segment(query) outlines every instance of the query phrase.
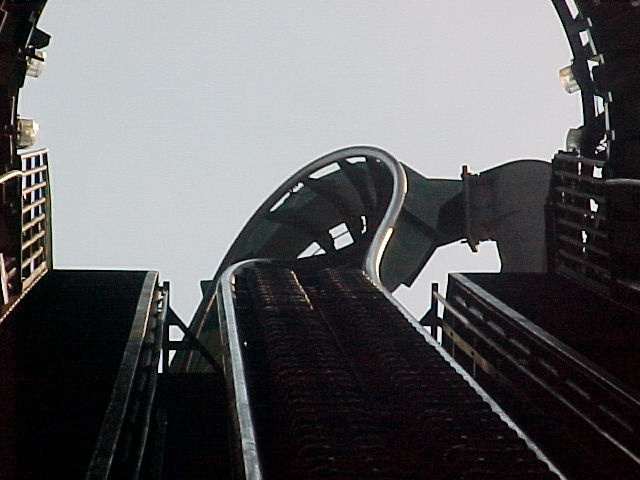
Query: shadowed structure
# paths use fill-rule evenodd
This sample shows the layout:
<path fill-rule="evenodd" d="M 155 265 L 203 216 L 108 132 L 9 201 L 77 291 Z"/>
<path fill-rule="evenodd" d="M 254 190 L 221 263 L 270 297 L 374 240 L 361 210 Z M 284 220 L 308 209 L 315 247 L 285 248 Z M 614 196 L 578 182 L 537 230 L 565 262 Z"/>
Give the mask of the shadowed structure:
<path fill-rule="evenodd" d="M 381 149 L 363 146 L 343 149 L 324 156 L 292 175 L 261 205 L 234 242 L 212 279 L 203 283 L 203 298 L 188 328 L 169 307 L 169 289 L 154 272 L 65 270 L 54 268 L 51 247 L 51 217 L 47 149 L 29 151 L 38 130 L 34 121 L 17 116 L 18 95 L 26 74 L 39 75 L 49 36 L 35 27 L 45 1 L 0 1 L 0 162 L 1 168 L 0 277 L 2 289 L 0 368 L 0 476 L 8 478 L 340 478 L 531 479 L 637 478 L 640 474 L 640 397 L 637 380 L 640 300 L 638 241 L 640 176 L 637 166 L 640 124 L 640 3 L 636 1 L 552 0 L 567 33 L 574 59 L 560 74 L 568 91 L 581 90 L 584 126 L 569 131 L 566 148 L 548 162 L 522 159 L 473 175 L 465 165 L 459 180 L 426 178 Z M 433 287 L 431 311 L 418 321 L 391 294 L 401 283 L 409 287 L 437 248 L 463 238 L 473 251 L 481 241 L 496 240 L 503 270 L 495 274 L 451 274 L 446 296 Z"/>

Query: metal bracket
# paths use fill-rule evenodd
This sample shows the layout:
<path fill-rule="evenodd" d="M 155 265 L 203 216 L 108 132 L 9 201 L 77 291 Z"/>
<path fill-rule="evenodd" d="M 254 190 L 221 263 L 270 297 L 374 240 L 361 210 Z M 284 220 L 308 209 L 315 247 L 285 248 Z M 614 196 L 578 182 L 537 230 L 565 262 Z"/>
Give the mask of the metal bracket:
<path fill-rule="evenodd" d="M 197 351 L 217 372 L 222 373 L 224 368 L 217 362 L 213 356 L 191 331 L 180 319 L 170 307 L 166 319 L 164 326 L 165 329 L 163 341 L 163 359 L 162 372 L 169 372 L 169 353 L 172 351 Z M 169 333 L 170 326 L 176 326 L 181 330 L 184 335 L 183 339 L 179 340 L 170 340 Z"/>

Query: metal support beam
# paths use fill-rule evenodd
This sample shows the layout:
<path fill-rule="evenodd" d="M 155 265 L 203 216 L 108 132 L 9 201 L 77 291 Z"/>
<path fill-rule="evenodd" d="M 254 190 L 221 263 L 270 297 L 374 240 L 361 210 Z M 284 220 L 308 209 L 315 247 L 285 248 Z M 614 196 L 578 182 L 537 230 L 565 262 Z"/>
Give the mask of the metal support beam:
<path fill-rule="evenodd" d="M 173 310 L 169 308 L 167 319 L 165 323 L 165 330 L 163 344 L 163 355 L 162 372 L 169 372 L 169 355 L 171 351 L 196 351 L 219 373 L 223 372 L 222 366 L 217 362 L 213 356 L 181 320 Z M 179 340 L 171 340 L 169 334 L 169 330 L 171 326 L 178 327 L 184 335 L 183 339 Z"/>

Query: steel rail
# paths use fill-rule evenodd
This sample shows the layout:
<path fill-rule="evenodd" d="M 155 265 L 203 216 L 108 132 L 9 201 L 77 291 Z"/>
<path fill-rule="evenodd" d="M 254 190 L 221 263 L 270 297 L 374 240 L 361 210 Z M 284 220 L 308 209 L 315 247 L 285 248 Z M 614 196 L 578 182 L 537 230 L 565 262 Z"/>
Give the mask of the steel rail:
<path fill-rule="evenodd" d="M 27 231 L 33 227 L 43 222 L 46 218 L 46 214 L 40 214 L 28 222 L 24 223 L 22 227 L 22 231 L 23 233 Z"/>
<path fill-rule="evenodd" d="M 341 150 L 310 164 L 304 171 L 312 172 L 336 161 L 336 156 L 350 156 L 356 153 L 366 157 L 373 157 L 385 164 L 393 179 L 393 191 L 385 213 L 365 254 L 362 265 L 364 271 L 376 287 L 416 330 L 447 362 L 454 370 L 464 378 L 471 387 L 528 446 L 549 468 L 561 478 L 565 478 L 543 453 L 537 445 L 517 426 L 501 408 L 465 370 L 460 367 L 393 295 L 384 286 L 380 277 L 380 263 L 391 238 L 407 192 L 407 179 L 402 165 L 389 154 L 376 148 L 374 157 L 371 152 L 365 154 L 361 149 L 366 147 L 353 147 L 348 149 Z M 243 455 L 243 474 L 246 479 L 257 480 L 263 477 L 260 458 L 256 443 L 255 429 L 246 380 L 244 362 L 242 353 L 243 347 L 239 337 L 234 299 L 235 275 L 242 269 L 260 262 L 269 262 L 269 259 L 254 259 L 233 264 L 225 270 L 217 283 L 218 304 L 220 319 L 225 376 L 233 396 L 232 400 L 234 416 L 233 420 L 238 429 Z M 293 180 L 301 178 L 296 175 Z M 292 260 L 294 266 L 297 260 Z"/>
<path fill-rule="evenodd" d="M 225 269 L 216 284 L 217 302 L 207 301 L 208 306 L 218 308 L 223 348 L 224 370 L 230 391 L 233 396 L 232 402 L 234 415 L 233 420 L 238 429 L 241 444 L 243 477 L 249 480 L 260 480 L 263 476 L 260 457 L 257 446 L 253 418 L 246 381 L 242 347 L 239 336 L 234 301 L 234 274 L 240 269 L 257 262 L 268 262 L 268 260 L 251 259 L 231 265 Z M 296 173 L 265 201 L 256 214 L 268 211 L 283 195 L 282 191 L 292 184 L 320 169 L 347 158 L 358 157 L 374 158 L 385 165 L 392 175 L 393 181 L 393 191 L 385 213 L 364 258 L 363 268 L 378 280 L 380 285 L 379 270 L 382 254 L 387 246 L 395 224 L 400 213 L 407 190 L 407 179 L 401 164 L 385 151 L 372 147 L 351 147 L 334 152 L 322 157 Z"/>
<path fill-rule="evenodd" d="M 148 327 L 154 294 L 158 281 L 158 272 L 148 272 L 143 282 L 137 304 L 129 337 L 123 355 L 105 416 L 98 436 L 98 440 L 86 475 L 86 480 L 106 480 L 109 476 L 121 431 L 125 418 L 141 351 L 142 351 L 145 337 Z"/>
<path fill-rule="evenodd" d="M 293 174 L 286 180 L 265 200 L 248 221 L 238 237 L 230 248 L 213 278 L 210 289 L 205 292 L 202 300 L 193 317 L 190 328 L 197 338 L 203 338 L 203 331 L 209 318 L 216 315 L 214 311 L 217 305 L 215 300 L 216 290 L 216 285 L 222 274 L 229 266 L 246 259 L 239 258 L 246 239 L 251 238 L 260 222 L 269 215 L 274 206 L 278 205 L 282 198 L 296 186 L 316 172 L 332 164 L 343 162 L 351 158 L 366 158 L 377 161 L 385 166 L 392 179 L 392 189 L 391 197 L 381 221 L 367 250 L 364 261 L 365 267 L 377 272 L 380 265 L 382 253 L 393 231 L 393 225 L 397 219 L 402 208 L 403 201 L 407 191 L 407 182 L 406 175 L 400 163 L 387 152 L 377 147 L 363 146 L 354 146 L 338 150 L 323 156 L 307 165 Z M 185 371 L 191 369 L 194 361 L 193 355 L 188 355 L 182 366 Z M 371 223 L 368 219 L 367 227 L 371 228 Z"/>
<path fill-rule="evenodd" d="M 229 399 L 232 406 L 232 423 L 239 433 L 239 446 L 242 453 L 242 471 L 238 472 L 241 478 L 248 480 L 261 480 L 263 476 L 261 462 L 258 450 L 252 411 L 246 380 L 242 346 L 239 338 L 237 317 L 235 312 L 234 299 L 235 272 L 243 267 L 260 262 L 268 262 L 268 260 L 248 260 L 228 267 L 223 273 L 217 285 L 218 308 L 222 317 L 220 319 L 221 335 L 223 339 L 223 359 L 227 360 L 223 364 L 228 391 L 233 397 Z"/>
<path fill-rule="evenodd" d="M 584 405 L 592 405 L 591 411 L 608 414 L 608 420 L 614 420 L 625 429 L 633 433 L 639 428 L 640 403 L 628 386 L 624 385 L 610 374 L 518 313 L 474 283 L 460 274 L 451 274 L 465 293 L 471 294 L 474 302 L 481 306 L 481 312 L 488 314 L 488 318 L 477 318 L 478 322 L 473 322 L 450 302 L 437 292 L 433 292 L 433 298 L 444 306 L 446 311 L 462 323 L 464 327 L 504 358 L 517 370 L 521 372 L 546 391 L 628 456 L 636 463 L 640 464 L 640 450 L 634 449 L 619 438 L 603 425 L 603 419 L 598 419 L 589 414 L 590 409 Z M 533 371 L 530 367 L 539 362 L 543 365 L 554 380 L 561 379 L 579 395 L 571 397 L 554 387 L 552 383 Z M 500 330 L 495 330 L 503 343 L 493 338 L 482 328 L 482 324 L 497 320 Z M 518 349 L 518 357 L 508 349 L 504 342 L 512 339 L 517 340 L 513 344 Z M 625 413 L 619 415 L 602 403 L 605 399 L 616 404 L 617 410 Z M 623 419 L 625 414 L 635 419 L 635 427 Z M 586 392 L 586 388 L 590 391 L 597 387 L 603 393 L 596 395 Z M 525 362 L 520 358 L 523 354 L 529 361 Z M 589 387 L 579 387 L 586 382 Z M 580 380 L 574 381 L 577 376 Z"/>

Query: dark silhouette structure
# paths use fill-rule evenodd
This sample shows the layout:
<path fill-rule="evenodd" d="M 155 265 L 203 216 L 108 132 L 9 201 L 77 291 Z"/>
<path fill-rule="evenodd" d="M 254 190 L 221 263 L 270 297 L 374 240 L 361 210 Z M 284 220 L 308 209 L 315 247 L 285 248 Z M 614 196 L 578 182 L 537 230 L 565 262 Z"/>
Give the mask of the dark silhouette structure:
<path fill-rule="evenodd" d="M 637 478 L 640 474 L 640 394 L 636 348 L 640 343 L 639 169 L 640 147 L 640 1 L 552 0 L 565 28 L 574 59 L 560 74 L 568 91 L 581 89 L 584 126 L 569 131 L 566 149 L 557 153 L 551 163 L 523 159 L 474 175 L 464 168 L 460 180 L 427 179 L 376 147 L 353 147 L 330 153 L 296 172 L 263 203 L 239 235 L 211 281 L 203 282 L 203 299 L 188 328 L 169 307 L 169 285 L 159 285 L 157 272 L 56 270 L 52 261 L 46 150 L 30 150 L 37 126 L 17 115 L 18 94 L 26 74 L 38 75 L 49 36 L 35 27 L 45 1 L 5 1 L 0 3 L 1 165 L 0 275 L 3 305 L 0 320 L 0 478 L 319 478 L 565 479 Z M 421 319 L 414 319 L 390 294 L 401 284 L 411 285 L 437 247 L 464 238 L 473 250 L 482 240 L 496 240 L 503 268 L 498 274 L 451 274 L 446 296 L 433 287 L 431 310 Z M 180 341 L 168 335 L 173 328 L 184 333 Z"/>

